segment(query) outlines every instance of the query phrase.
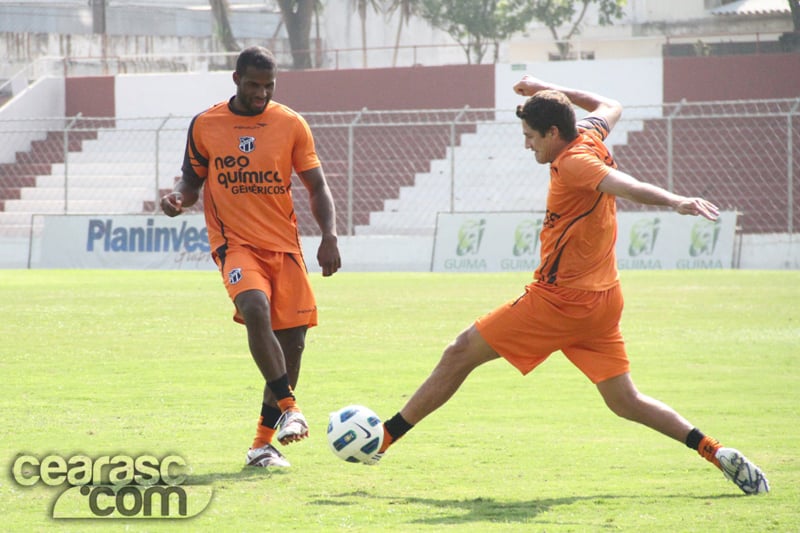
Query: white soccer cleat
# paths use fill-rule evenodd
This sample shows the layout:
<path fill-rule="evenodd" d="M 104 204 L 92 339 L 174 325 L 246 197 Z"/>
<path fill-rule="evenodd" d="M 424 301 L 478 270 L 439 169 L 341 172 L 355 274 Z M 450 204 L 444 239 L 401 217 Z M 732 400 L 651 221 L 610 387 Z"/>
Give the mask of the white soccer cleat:
<path fill-rule="evenodd" d="M 250 448 L 246 457 L 246 466 L 265 467 L 287 467 L 291 466 L 287 459 L 274 447 L 270 443 L 258 448 Z"/>
<path fill-rule="evenodd" d="M 298 410 L 288 410 L 283 412 L 278 422 L 279 431 L 276 436 L 278 441 L 284 445 L 301 440 L 309 436 L 309 431 L 308 424 L 302 413 Z"/>
<path fill-rule="evenodd" d="M 742 491 L 748 495 L 765 493 L 769 492 L 769 484 L 767 479 L 759 468 L 751 462 L 736 449 L 723 447 L 718 449 L 715 455 L 726 478 L 730 480 L 739 487 Z"/>

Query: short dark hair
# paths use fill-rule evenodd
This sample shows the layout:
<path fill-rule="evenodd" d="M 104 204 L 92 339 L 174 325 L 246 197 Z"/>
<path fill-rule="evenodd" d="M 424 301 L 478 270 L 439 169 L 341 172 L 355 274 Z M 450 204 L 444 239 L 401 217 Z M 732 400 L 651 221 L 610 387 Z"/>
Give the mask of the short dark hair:
<path fill-rule="evenodd" d="M 517 117 L 525 121 L 529 127 L 543 135 L 553 126 L 557 127 L 563 140 L 571 141 L 577 137 L 576 118 L 572 103 L 564 93 L 554 90 L 542 90 L 532 96 L 522 105 L 517 106 L 516 113 Z"/>
<path fill-rule="evenodd" d="M 272 52 L 264 47 L 256 46 L 252 46 L 243 50 L 238 56 L 236 64 L 236 72 L 240 75 L 244 75 L 247 68 L 251 66 L 260 69 L 269 70 L 273 70 L 277 69 L 275 58 Z"/>

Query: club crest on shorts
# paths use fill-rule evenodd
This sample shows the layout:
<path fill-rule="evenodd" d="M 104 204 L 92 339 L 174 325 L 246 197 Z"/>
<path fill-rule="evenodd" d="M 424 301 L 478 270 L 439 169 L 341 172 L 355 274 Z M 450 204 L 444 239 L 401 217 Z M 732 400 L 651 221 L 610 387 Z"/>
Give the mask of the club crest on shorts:
<path fill-rule="evenodd" d="M 248 153 L 254 151 L 255 147 L 255 138 L 251 136 L 243 136 L 239 138 L 239 148 L 241 152 Z"/>
<path fill-rule="evenodd" d="M 242 278 L 242 268 L 233 268 L 228 274 L 228 280 L 231 285 L 238 283 Z"/>

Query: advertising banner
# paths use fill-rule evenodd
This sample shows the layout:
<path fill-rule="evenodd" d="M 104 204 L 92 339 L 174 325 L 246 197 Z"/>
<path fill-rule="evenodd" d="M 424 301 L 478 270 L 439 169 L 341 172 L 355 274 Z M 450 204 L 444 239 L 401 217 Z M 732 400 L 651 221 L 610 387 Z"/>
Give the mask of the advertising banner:
<path fill-rule="evenodd" d="M 683 216 L 673 212 L 618 212 L 618 234 L 616 251 L 619 269 L 723 269 L 732 267 L 737 213 L 732 211 L 722 212 L 717 220 L 712 222 L 700 217 Z M 431 271 L 440 272 L 478 272 L 533 271 L 539 264 L 539 237 L 544 217 L 544 212 L 518 212 L 514 213 L 438 213 Z"/>
<path fill-rule="evenodd" d="M 438 213 L 433 254 L 432 272 L 490 272 L 513 271 L 533 271 L 539 263 L 539 234 L 541 230 L 544 212 L 497 212 L 493 213 Z"/>
<path fill-rule="evenodd" d="M 717 220 L 713 222 L 701 217 L 685 216 L 672 212 L 630 212 L 618 213 L 618 237 L 616 251 L 619 269 L 727 269 L 733 267 L 737 213 L 733 211 L 722 211 Z"/>
<path fill-rule="evenodd" d="M 207 232 L 203 215 L 192 214 L 171 218 L 161 215 L 97 215 L 43 216 L 44 222 L 42 233 L 40 262 L 36 266 L 43 268 L 83 268 L 212 270 L 217 268 L 211 259 Z"/>

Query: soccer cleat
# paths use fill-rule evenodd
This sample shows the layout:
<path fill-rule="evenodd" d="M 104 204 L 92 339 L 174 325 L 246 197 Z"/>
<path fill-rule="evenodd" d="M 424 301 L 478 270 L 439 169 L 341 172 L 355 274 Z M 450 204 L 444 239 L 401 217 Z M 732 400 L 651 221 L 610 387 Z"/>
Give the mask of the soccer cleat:
<path fill-rule="evenodd" d="M 298 410 L 290 410 L 284 411 L 278 421 L 278 426 L 279 430 L 276 436 L 279 442 L 284 445 L 301 440 L 309 436 L 309 431 L 308 424 L 302 413 Z"/>
<path fill-rule="evenodd" d="M 287 459 L 274 447 L 270 444 L 266 444 L 258 448 L 250 448 L 246 457 L 246 466 L 267 467 L 287 467 L 291 466 Z"/>
<path fill-rule="evenodd" d="M 746 494 L 757 494 L 769 492 L 769 485 L 768 481 L 760 469 L 741 454 L 737 449 L 722 447 L 717 450 L 715 457 L 719 461 L 719 465 L 726 478 L 730 480 L 740 488 Z"/>

